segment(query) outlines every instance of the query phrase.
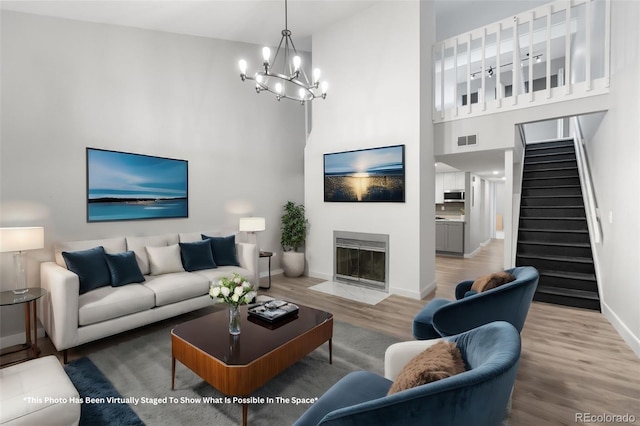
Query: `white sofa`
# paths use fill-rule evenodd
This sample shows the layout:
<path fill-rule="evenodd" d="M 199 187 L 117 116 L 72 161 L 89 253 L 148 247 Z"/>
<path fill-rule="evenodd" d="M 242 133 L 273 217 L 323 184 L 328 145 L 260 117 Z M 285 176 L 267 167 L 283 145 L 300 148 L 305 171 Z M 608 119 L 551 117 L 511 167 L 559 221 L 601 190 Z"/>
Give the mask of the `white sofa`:
<path fill-rule="evenodd" d="M 55 262 L 45 262 L 40 265 L 41 287 L 46 289 L 47 293 L 38 305 L 39 317 L 52 342 L 58 351 L 63 351 L 66 363 L 67 349 L 208 306 L 214 303 L 208 294 L 212 282 L 236 272 L 244 276 L 257 288 L 258 284 L 258 246 L 250 243 L 236 242 L 236 253 L 240 266 L 227 266 L 190 272 L 176 272 L 149 276 L 150 270 L 146 247 L 159 247 L 202 240 L 201 233 L 210 236 L 220 236 L 219 232 L 211 231 L 139 237 L 135 236 L 60 243 L 55 245 Z M 79 276 L 67 269 L 62 253 L 90 249 L 101 245 L 107 253 L 112 254 L 133 251 L 145 281 L 138 284 L 128 284 L 120 287 L 104 286 L 79 295 Z"/>

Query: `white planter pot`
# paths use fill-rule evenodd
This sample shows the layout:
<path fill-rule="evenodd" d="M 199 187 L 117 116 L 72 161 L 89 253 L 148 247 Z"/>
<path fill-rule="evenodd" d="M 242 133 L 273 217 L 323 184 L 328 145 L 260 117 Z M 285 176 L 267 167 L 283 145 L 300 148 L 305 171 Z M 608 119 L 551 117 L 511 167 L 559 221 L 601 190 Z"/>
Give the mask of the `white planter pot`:
<path fill-rule="evenodd" d="M 304 253 L 300 252 L 288 251 L 284 251 L 282 259 L 282 265 L 285 276 L 290 277 L 297 277 L 303 274 L 305 265 Z"/>

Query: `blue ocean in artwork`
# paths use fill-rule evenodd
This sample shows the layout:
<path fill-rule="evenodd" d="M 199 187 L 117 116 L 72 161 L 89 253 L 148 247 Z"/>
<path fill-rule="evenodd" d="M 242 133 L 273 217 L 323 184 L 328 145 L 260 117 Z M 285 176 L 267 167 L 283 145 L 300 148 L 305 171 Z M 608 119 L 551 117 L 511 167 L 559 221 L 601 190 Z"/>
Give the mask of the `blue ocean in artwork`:
<path fill-rule="evenodd" d="M 96 221 L 188 217 L 188 165 L 187 161 L 87 148 L 88 187 L 88 221 Z"/>
<path fill-rule="evenodd" d="M 186 199 L 182 200 L 160 200 L 148 203 L 106 202 L 108 203 L 89 203 L 88 207 L 89 217 L 94 221 L 121 220 L 163 218 L 188 217 L 188 203 Z"/>

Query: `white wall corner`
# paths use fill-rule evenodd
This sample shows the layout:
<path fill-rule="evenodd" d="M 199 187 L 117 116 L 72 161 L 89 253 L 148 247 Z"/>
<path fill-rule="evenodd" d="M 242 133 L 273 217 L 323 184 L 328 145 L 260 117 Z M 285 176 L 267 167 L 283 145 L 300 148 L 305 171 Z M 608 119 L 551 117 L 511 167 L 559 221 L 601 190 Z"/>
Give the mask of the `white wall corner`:
<path fill-rule="evenodd" d="M 614 328 L 620 335 L 623 339 L 630 347 L 637 356 L 640 357 L 640 337 L 633 334 L 633 332 L 627 326 L 613 311 L 603 300 L 601 306 L 603 315 L 607 318 Z"/>
<path fill-rule="evenodd" d="M 324 273 L 315 271 L 308 271 L 308 276 L 314 278 L 322 279 L 324 280 L 331 281 L 333 280 L 333 276 L 329 274 Z"/>

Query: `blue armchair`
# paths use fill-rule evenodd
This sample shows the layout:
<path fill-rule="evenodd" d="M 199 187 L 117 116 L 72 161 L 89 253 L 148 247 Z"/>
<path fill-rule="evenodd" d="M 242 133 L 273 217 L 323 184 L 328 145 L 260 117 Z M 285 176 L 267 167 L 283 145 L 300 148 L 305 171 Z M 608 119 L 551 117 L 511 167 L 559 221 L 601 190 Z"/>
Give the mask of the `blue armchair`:
<path fill-rule="evenodd" d="M 458 426 L 462 425 L 489 426 L 500 425 L 504 419 L 517 372 L 521 348 L 520 335 L 512 325 L 506 322 L 495 322 L 455 336 L 444 338 L 457 343 L 468 370 L 463 373 L 387 396 L 392 381 L 406 363 L 417 354 L 441 339 L 404 342 L 390 346 L 385 355 L 385 377 L 362 371 L 350 373 L 335 384 L 295 422 L 293 426 L 391 425 Z"/>
<path fill-rule="evenodd" d="M 457 334 L 494 321 L 506 321 L 512 324 L 517 330 L 521 332 L 538 284 L 539 276 L 538 272 L 534 267 L 524 266 L 505 270 L 517 278 L 509 283 L 481 293 L 469 294 L 473 281 L 465 281 L 458 284 L 455 291 L 456 301 L 439 298 L 433 298 L 415 317 L 413 323 L 413 333 L 415 338 L 420 340 L 430 339 Z"/>

